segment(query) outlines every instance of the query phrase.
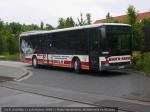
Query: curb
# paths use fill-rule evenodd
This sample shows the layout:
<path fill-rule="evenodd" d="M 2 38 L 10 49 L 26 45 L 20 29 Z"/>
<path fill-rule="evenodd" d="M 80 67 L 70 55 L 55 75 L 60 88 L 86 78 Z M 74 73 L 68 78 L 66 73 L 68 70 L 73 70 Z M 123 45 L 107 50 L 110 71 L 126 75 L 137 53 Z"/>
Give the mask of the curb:
<path fill-rule="evenodd" d="M 19 66 L 18 69 L 22 69 L 20 70 L 25 71 L 21 74 L 20 75 L 19 77 L 13 77 L 2 75 L 0 75 L 0 82 L 13 81 L 18 81 L 26 77 L 30 74 L 30 72 L 24 68 L 20 68 Z M 1 65 L 3 66 L 15 68 L 17 68 L 17 67 L 11 66 Z"/>
<path fill-rule="evenodd" d="M 24 72 L 19 78 L 15 78 L 14 81 L 18 81 L 28 76 L 30 73 L 28 70 L 22 68 L 20 69 L 24 70 Z"/>

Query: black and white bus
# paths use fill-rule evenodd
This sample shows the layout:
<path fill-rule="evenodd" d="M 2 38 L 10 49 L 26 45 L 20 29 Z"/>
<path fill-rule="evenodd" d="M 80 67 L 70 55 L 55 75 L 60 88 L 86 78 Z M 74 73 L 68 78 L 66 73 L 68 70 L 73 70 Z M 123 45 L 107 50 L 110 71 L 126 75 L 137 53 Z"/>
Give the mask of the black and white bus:
<path fill-rule="evenodd" d="M 32 63 L 33 67 L 38 67 L 38 65 L 44 65 L 64 67 L 73 68 L 78 74 L 82 69 L 93 70 L 97 70 L 101 71 L 106 70 L 110 70 L 126 68 L 130 67 L 131 63 L 132 55 L 132 48 L 131 50 L 132 42 L 132 36 L 131 29 L 130 25 L 126 24 L 110 23 L 104 23 L 100 24 L 96 24 L 76 27 L 61 29 L 54 30 L 50 31 L 35 31 L 25 32 L 20 35 L 20 47 L 21 61 L 25 62 Z"/>

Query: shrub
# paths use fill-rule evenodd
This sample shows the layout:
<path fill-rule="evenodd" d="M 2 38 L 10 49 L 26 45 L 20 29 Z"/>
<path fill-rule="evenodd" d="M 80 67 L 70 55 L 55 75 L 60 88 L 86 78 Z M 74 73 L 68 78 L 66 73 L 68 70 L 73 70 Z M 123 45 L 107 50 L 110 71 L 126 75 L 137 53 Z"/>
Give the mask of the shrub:
<path fill-rule="evenodd" d="M 136 70 L 143 71 L 145 74 L 150 76 L 150 53 L 144 53 L 138 52 L 134 52 L 133 55 L 133 66 Z"/>

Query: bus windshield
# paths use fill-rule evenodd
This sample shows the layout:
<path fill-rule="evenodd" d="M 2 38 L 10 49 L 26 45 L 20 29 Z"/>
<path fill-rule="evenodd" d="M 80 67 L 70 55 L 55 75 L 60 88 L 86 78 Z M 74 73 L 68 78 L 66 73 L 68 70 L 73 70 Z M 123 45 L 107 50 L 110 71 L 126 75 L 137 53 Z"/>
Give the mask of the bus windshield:
<path fill-rule="evenodd" d="M 105 48 L 102 50 L 108 51 L 110 55 L 111 54 L 127 54 L 131 52 L 131 30 L 129 26 L 106 26 L 105 35 L 106 36 L 105 39 Z"/>

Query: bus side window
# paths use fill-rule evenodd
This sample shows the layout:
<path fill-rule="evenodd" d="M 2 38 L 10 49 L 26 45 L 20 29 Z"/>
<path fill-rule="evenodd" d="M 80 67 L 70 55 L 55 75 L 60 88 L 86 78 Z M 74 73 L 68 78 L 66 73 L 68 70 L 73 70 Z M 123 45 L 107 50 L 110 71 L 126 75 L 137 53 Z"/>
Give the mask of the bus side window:
<path fill-rule="evenodd" d="M 89 29 L 89 36 L 90 40 L 89 38 L 90 42 L 90 49 L 91 51 L 95 51 L 98 50 L 99 44 L 98 34 L 98 30 L 95 28 L 91 28 L 93 29 Z"/>
<path fill-rule="evenodd" d="M 53 46 L 52 35 L 54 34 L 50 33 L 48 34 L 47 34 L 45 39 L 46 49 L 47 54 L 48 53 L 52 53 L 53 51 L 52 50 Z"/>
<path fill-rule="evenodd" d="M 86 32 L 85 28 L 84 30 L 80 30 L 80 46 L 82 49 L 81 50 L 81 54 L 87 54 L 88 52 L 88 38 L 86 37 L 88 37 L 86 33 Z"/>

